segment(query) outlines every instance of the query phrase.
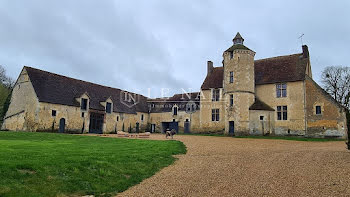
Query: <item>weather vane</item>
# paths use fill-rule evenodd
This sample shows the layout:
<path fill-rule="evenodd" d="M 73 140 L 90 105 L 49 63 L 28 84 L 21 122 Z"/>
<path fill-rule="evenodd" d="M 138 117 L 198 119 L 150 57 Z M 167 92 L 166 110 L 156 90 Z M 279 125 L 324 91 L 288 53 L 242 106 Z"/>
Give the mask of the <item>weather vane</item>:
<path fill-rule="evenodd" d="M 302 35 L 297 38 L 300 39 L 302 46 L 303 44 L 303 42 L 302 38 L 304 35 L 304 33 L 302 33 Z"/>

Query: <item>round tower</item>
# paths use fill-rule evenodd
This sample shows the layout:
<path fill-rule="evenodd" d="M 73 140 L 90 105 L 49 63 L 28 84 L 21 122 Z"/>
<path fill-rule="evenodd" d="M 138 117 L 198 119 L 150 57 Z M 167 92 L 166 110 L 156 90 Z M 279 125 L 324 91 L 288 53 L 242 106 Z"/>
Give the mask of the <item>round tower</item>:
<path fill-rule="evenodd" d="M 245 135 L 249 134 L 249 107 L 254 103 L 255 99 L 255 84 L 254 61 L 255 52 L 243 45 L 244 40 L 238 32 L 233 41 L 233 45 L 223 53 L 224 79 L 223 86 L 224 90 L 225 104 L 225 132 L 228 134 L 241 135 Z"/>

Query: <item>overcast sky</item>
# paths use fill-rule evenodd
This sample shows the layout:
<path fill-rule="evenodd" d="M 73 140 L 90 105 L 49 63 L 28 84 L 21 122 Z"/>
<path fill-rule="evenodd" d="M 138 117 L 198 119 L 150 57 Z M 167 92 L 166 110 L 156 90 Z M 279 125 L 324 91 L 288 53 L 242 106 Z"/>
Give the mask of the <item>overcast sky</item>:
<path fill-rule="evenodd" d="M 57 1 L 43 0 L 0 0 L 0 65 L 4 66 L 10 76 L 16 79 L 23 66 L 25 65 L 76 78 L 140 93 L 146 95 L 151 87 L 151 97 L 160 96 L 160 88 L 170 88 L 172 92 L 181 92 L 181 88 L 198 91 L 206 75 L 206 62 L 211 59 L 216 67 L 221 65 L 223 51 L 231 46 L 233 37 L 239 31 L 245 40 L 245 45 L 256 52 L 255 58 L 258 59 L 301 52 L 301 41 L 297 38 L 303 33 L 303 43 L 309 46 L 314 79 L 319 83 L 319 76 L 324 66 L 337 65 L 349 66 L 350 24 L 350 1 L 278 1 L 246 1 L 162 0 L 157 1 L 147 0 L 140 1 L 84 0 L 61 0 Z"/>

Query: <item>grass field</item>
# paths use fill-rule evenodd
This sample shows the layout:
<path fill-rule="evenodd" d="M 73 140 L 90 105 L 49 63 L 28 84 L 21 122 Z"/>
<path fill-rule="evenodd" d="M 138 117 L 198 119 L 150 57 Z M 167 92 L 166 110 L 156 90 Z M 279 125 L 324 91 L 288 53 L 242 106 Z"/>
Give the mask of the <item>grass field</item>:
<path fill-rule="evenodd" d="M 0 132 L 0 196 L 50 196 L 83 195 L 110 196 L 125 190 L 129 187 L 138 183 L 154 174 L 162 168 L 171 164 L 175 159 L 172 155 L 185 153 L 186 149 L 182 142 L 174 141 L 138 140 L 129 139 L 107 138 L 87 136 L 79 136 L 49 133 L 9 132 Z"/>

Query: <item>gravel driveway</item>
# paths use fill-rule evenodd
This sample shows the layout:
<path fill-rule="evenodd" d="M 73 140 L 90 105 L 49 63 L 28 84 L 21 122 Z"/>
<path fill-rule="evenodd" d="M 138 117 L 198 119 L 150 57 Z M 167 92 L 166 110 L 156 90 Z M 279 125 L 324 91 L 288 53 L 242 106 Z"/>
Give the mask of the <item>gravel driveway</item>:
<path fill-rule="evenodd" d="M 350 196 L 350 151 L 345 150 L 345 143 L 340 141 L 334 142 L 307 142 L 280 140 L 258 139 L 238 139 L 226 137 L 188 136 L 181 135 L 174 138 L 183 142 L 187 146 L 188 154 L 176 156 L 180 159 L 172 165 L 163 169 L 154 175 L 117 196 Z M 165 136 L 152 135 L 152 139 L 163 138 Z"/>

